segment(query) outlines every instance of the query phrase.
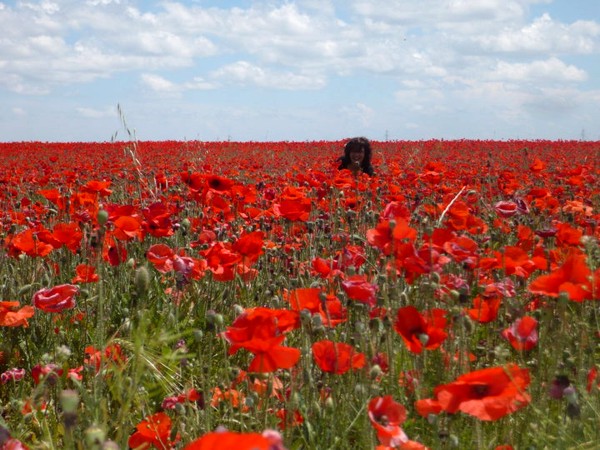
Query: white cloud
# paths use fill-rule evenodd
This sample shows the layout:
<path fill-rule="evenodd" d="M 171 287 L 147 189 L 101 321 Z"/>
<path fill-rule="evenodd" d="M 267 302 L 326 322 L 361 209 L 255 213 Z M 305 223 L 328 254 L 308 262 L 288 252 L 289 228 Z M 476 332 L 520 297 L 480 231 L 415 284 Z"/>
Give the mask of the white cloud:
<path fill-rule="evenodd" d="M 555 57 L 545 60 L 534 61 L 530 63 L 509 63 L 502 61 L 499 62 L 492 76 L 492 78 L 514 81 L 521 81 L 525 82 L 538 81 L 580 82 L 586 80 L 587 76 L 586 72 L 572 65 L 568 65 Z"/>
<path fill-rule="evenodd" d="M 531 23 L 519 29 L 511 28 L 504 29 L 501 33 L 482 36 L 480 40 L 483 48 L 493 51 L 506 52 L 527 52 L 576 53 L 587 54 L 600 51 L 600 23 L 589 21 L 578 21 L 568 25 L 556 22 L 548 14 L 544 14 Z"/>
<path fill-rule="evenodd" d="M 245 86 L 251 85 L 264 88 L 285 89 L 317 89 L 322 88 L 325 84 L 325 80 L 320 76 L 314 76 L 289 72 L 280 72 L 272 70 L 267 70 L 259 66 L 250 63 L 246 61 L 239 61 L 235 63 L 227 65 L 212 73 L 211 77 L 221 82 L 239 84 Z"/>
<path fill-rule="evenodd" d="M 152 74 L 142 74 L 141 79 L 142 83 L 154 91 L 171 93 L 180 91 L 180 89 L 177 85 L 166 79 L 158 75 Z"/>
<path fill-rule="evenodd" d="M 156 74 L 146 73 L 141 75 L 141 84 L 155 92 L 165 94 L 174 94 L 178 95 L 186 91 L 203 90 L 210 90 L 215 89 L 218 85 L 212 82 L 206 80 L 201 77 L 195 77 L 191 80 L 180 83 L 176 83 Z"/>

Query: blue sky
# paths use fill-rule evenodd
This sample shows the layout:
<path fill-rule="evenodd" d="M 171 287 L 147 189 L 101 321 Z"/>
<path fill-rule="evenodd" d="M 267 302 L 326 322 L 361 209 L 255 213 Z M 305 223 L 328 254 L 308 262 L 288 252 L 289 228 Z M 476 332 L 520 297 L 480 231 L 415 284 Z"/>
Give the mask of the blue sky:
<path fill-rule="evenodd" d="M 600 140 L 600 2 L 593 0 L 368 0 L 226 1 L 40 0 L 0 1 L 0 141 L 104 141 L 127 138 L 116 108 L 120 105 L 128 125 L 139 140 L 336 140 L 360 134 L 373 139 L 575 139 Z"/>

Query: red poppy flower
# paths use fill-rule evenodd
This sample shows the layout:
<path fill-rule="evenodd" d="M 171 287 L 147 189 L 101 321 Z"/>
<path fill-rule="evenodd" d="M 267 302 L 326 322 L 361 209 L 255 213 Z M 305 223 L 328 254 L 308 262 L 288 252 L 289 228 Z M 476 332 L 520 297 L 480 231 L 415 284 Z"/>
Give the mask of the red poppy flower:
<path fill-rule="evenodd" d="M 79 286 L 68 284 L 63 284 L 55 287 L 42 289 L 36 292 L 33 297 L 33 302 L 35 307 L 46 312 L 53 312 L 51 313 L 61 312 L 66 309 L 71 309 L 75 307 L 75 297 L 79 292 Z"/>
<path fill-rule="evenodd" d="M 352 275 L 342 282 L 342 287 L 350 299 L 366 304 L 371 308 L 375 306 L 377 300 L 376 297 L 376 293 L 378 289 L 377 285 L 368 282 L 364 275 Z"/>
<path fill-rule="evenodd" d="M 144 450 L 152 448 L 163 450 L 168 450 L 173 448 L 175 443 L 179 440 L 179 434 L 175 437 L 174 441 L 170 441 L 172 423 L 170 417 L 162 411 L 148 417 L 136 426 L 136 431 L 129 437 L 128 444 L 131 449 L 135 449 Z"/>
<path fill-rule="evenodd" d="M 51 253 L 54 248 L 52 245 L 42 241 L 38 238 L 37 233 L 31 229 L 27 229 L 15 235 L 11 238 L 7 238 L 7 243 L 10 255 L 15 257 L 22 253 L 32 257 L 38 256 L 43 257 Z"/>
<path fill-rule="evenodd" d="M 99 281 L 100 278 L 98 274 L 95 273 L 96 269 L 94 266 L 83 264 L 79 264 L 76 268 L 76 275 L 71 281 L 71 283 L 91 283 Z"/>
<path fill-rule="evenodd" d="M 244 264 L 249 266 L 257 261 L 259 257 L 263 252 L 263 245 L 264 233 L 260 231 L 256 231 L 244 234 L 236 241 L 232 244 L 232 250 L 242 255 Z"/>
<path fill-rule="evenodd" d="M 529 369 L 522 369 L 513 363 L 506 366 L 489 368 L 475 371 L 459 376 L 454 382 L 438 386 L 434 390 L 434 399 L 426 399 L 417 401 L 415 406 L 421 415 L 443 411 L 453 414 L 460 411 L 486 421 L 493 421 L 501 418 L 526 406 L 530 401 L 531 397 L 525 390 L 530 382 Z"/>
<path fill-rule="evenodd" d="M 396 245 L 402 242 L 409 241 L 411 242 L 415 240 L 417 236 L 417 230 L 409 226 L 408 220 L 401 218 L 397 218 L 394 222 L 385 220 L 378 223 L 376 228 L 367 230 L 366 234 L 367 240 L 370 245 L 378 248 L 386 255 L 392 254 Z"/>
<path fill-rule="evenodd" d="M 142 227 L 143 231 L 155 237 L 165 237 L 172 236 L 174 233 L 173 223 L 171 219 L 171 215 L 173 211 L 166 203 L 160 202 L 156 202 L 143 209 L 142 212 L 144 219 L 142 223 Z"/>
<path fill-rule="evenodd" d="M 53 237 L 62 245 L 66 246 L 71 252 L 75 253 L 79 250 L 82 238 L 83 238 L 83 233 L 80 228 L 79 224 L 72 222 L 70 223 L 62 223 L 56 224 L 53 228 Z"/>
<path fill-rule="evenodd" d="M 173 257 L 175 256 L 175 252 L 168 246 L 164 244 L 155 244 L 150 247 L 146 252 L 146 258 L 152 263 L 156 270 L 162 273 L 166 273 L 170 272 L 173 268 Z"/>
<path fill-rule="evenodd" d="M 500 201 L 494 204 L 494 209 L 496 213 L 500 216 L 504 218 L 509 218 L 513 216 L 519 212 L 518 206 L 515 202 L 511 201 Z"/>
<path fill-rule="evenodd" d="M 500 295 L 484 296 L 479 295 L 473 299 L 473 307 L 466 310 L 467 313 L 471 319 L 480 323 L 488 323 L 493 321 L 497 318 L 500 305 L 501 305 L 502 299 Z"/>
<path fill-rule="evenodd" d="M 184 447 L 184 450 L 267 450 L 277 449 L 284 450 L 281 437 L 278 432 L 267 430 L 261 434 L 257 433 L 241 433 L 222 430 L 224 431 L 217 430 L 217 431 L 208 433 Z"/>
<path fill-rule="evenodd" d="M 421 353 L 423 349 L 432 350 L 438 348 L 448 335 L 445 330 L 447 323 L 446 317 L 447 313 L 445 310 L 435 308 L 421 315 L 414 306 L 410 305 L 398 310 L 396 320 L 394 324 L 394 329 L 402 338 L 410 351 L 414 353 Z"/>
<path fill-rule="evenodd" d="M 547 275 L 543 275 L 533 280 L 529 285 L 528 290 L 535 294 L 541 294 L 553 297 L 557 297 L 562 293 L 568 294 L 570 300 L 578 302 L 588 299 L 598 298 L 600 295 L 600 288 L 595 284 L 590 280 L 592 273 L 590 269 L 587 265 L 585 253 L 572 253 L 561 266 Z M 594 277 L 600 279 L 600 269 L 595 272 Z M 593 292 L 594 284 L 597 290 Z"/>
<path fill-rule="evenodd" d="M 84 350 L 86 357 L 83 362 L 87 365 L 94 368 L 97 374 L 101 370 L 102 364 L 122 367 L 127 362 L 127 358 L 124 354 L 120 344 L 110 344 L 105 347 L 104 351 L 99 350 L 92 346 L 87 346 Z"/>
<path fill-rule="evenodd" d="M 213 190 L 221 192 L 227 192 L 231 190 L 235 183 L 235 181 L 221 176 L 215 175 L 208 175 L 206 178 L 206 183 L 207 187 Z"/>
<path fill-rule="evenodd" d="M 136 239 L 143 242 L 143 236 L 142 223 L 137 217 L 129 216 L 120 216 L 114 220 L 114 224 L 115 228 L 113 232 L 113 236 L 117 239 L 125 241 L 129 241 L 138 238 Z"/>
<path fill-rule="evenodd" d="M 408 438 L 400 426 L 406 419 L 407 415 L 406 410 L 402 405 L 394 401 L 391 395 L 381 397 L 376 397 L 371 400 L 368 405 L 368 413 L 369 419 L 376 432 L 380 443 L 389 446 L 396 447 L 407 441 Z"/>
<path fill-rule="evenodd" d="M 357 370 L 365 366 L 366 361 L 364 354 L 356 351 L 351 345 L 343 343 L 333 342 L 329 340 L 324 340 L 313 343 L 312 350 L 313 357 L 317 365 L 325 372 L 337 374 L 342 374 L 351 369 Z"/>
<path fill-rule="evenodd" d="M 289 302 L 292 309 L 299 312 L 303 310 L 307 310 L 312 314 L 319 314 L 325 326 L 334 327 L 340 323 L 345 322 L 347 318 L 346 309 L 342 305 L 338 297 L 332 294 L 326 295 L 320 288 L 298 288 L 285 294 L 284 298 Z"/>
<path fill-rule="evenodd" d="M 513 348 L 518 351 L 530 350 L 536 346 L 538 342 L 538 336 L 537 327 L 538 323 L 536 319 L 530 316 L 525 316 L 525 317 L 517 319 L 510 327 L 502 331 L 502 336 L 509 341 Z"/>
<path fill-rule="evenodd" d="M 273 205 L 273 211 L 277 217 L 283 217 L 286 219 L 293 221 L 307 221 L 310 215 L 312 208 L 312 200 L 304 196 L 304 192 L 291 186 L 286 186 L 286 187 L 278 202 Z"/>
<path fill-rule="evenodd" d="M 278 369 L 287 369 L 293 367 L 299 359 L 300 351 L 295 348 L 281 346 L 286 337 L 283 333 L 299 327 L 299 315 L 296 311 L 282 310 L 275 310 L 267 308 L 251 308 L 246 311 L 233 322 L 222 335 L 230 344 L 229 353 L 233 354 L 243 347 L 254 355 L 248 370 L 252 372 L 272 372 Z"/>
<path fill-rule="evenodd" d="M 0 301 L 0 326 L 13 327 L 20 327 L 18 326 L 28 327 L 28 318 L 30 318 L 34 315 L 35 311 L 34 307 L 30 306 L 24 306 L 19 309 L 19 302 L 15 301 Z"/>

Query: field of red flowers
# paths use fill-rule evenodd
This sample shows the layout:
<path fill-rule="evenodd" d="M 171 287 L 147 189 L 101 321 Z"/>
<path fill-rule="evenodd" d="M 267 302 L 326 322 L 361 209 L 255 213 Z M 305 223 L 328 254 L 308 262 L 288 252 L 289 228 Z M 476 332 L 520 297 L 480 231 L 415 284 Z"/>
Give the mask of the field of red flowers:
<path fill-rule="evenodd" d="M 427 449 L 597 449 L 600 433 L 600 143 L 572 141 L 435 141 L 372 142 L 375 177 L 336 170 L 344 142 L 220 142 L 0 143 L 0 449 Z"/>

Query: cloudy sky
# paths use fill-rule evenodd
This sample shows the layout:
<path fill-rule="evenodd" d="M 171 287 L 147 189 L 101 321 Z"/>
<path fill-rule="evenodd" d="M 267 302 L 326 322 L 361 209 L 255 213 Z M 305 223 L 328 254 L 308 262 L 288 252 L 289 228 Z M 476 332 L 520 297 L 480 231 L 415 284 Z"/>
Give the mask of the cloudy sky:
<path fill-rule="evenodd" d="M 104 141 L 129 138 L 120 117 L 139 140 L 334 140 L 360 134 L 374 139 L 575 139 L 600 140 L 600 0 L 213 0 L 163 1 L 107 0 L 0 0 L 0 141 Z"/>

